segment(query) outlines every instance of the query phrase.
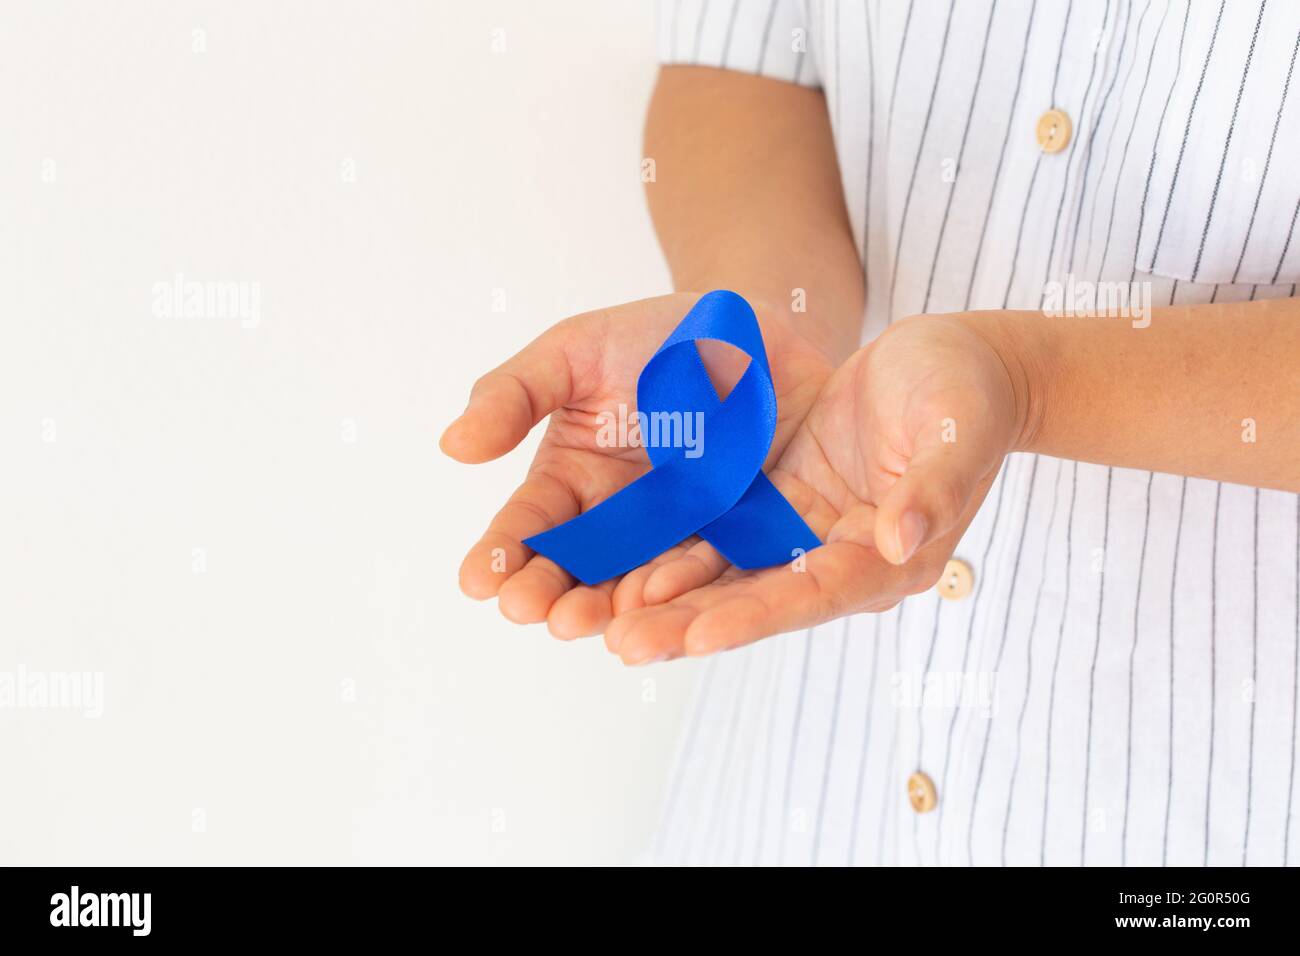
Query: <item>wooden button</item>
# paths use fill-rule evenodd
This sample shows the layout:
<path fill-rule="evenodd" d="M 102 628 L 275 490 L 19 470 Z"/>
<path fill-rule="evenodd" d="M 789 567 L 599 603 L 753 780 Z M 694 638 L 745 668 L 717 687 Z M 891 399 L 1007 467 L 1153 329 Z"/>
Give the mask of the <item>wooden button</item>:
<path fill-rule="evenodd" d="M 1037 140 L 1042 150 L 1047 153 L 1057 153 L 1064 149 L 1070 142 L 1072 131 L 1072 124 L 1067 114 L 1057 109 L 1049 109 L 1039 118 L 1036 129 Z"/>
<path fill-rule="evenodd" d="M 937 793 L 933 782 L 927 774 L 917 771 L 908 778 L 907 787 L 908 797 L 914 811 L 918 813 L 927 813 L 934 809 L 937 803 Z"/>
<path fill-rule="evenodd" d="M 941 597 L 950 600 L 961 600 L 970 594 L 973 587 L 974 579 L 973 572 L 968 564 L 958 559 L 954 558 L 948 561 L 942 575 L 936 587 Z"/>

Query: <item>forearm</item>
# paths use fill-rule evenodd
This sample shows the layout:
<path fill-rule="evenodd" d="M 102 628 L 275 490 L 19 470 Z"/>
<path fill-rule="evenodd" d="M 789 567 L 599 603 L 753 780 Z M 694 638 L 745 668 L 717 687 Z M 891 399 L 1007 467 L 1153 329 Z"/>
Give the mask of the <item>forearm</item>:
<path fill-rule="evenodd" d="M 792 324 L 837 363 L 857 347 L 863 304 L 862 272 L 845 210 L 828 116 L 821 93 L 774 80 L 731 71 L 671 65 L 662 69 L 646 122 L 645 153 L 655 164 L 655 181 L 646 183 L 649 208 L 677 290 L 728 288 L 777 308 L 791 309 L 796 288 L 804 290 L 807 312 L 792 312 Z"/>
<path fill-rule="evenodd" d="M 1126 318 L 1053 318 L 1034 313 L 1001 313 L 976 316 L 980 327 L 991 334 L 1023 396 L 1022 450 L 1084 461 L 1300 491 L 1300 299 L 1279 299 L 1255 302 L 1153 308 L 1149 327 L 1135 329 Z"/>

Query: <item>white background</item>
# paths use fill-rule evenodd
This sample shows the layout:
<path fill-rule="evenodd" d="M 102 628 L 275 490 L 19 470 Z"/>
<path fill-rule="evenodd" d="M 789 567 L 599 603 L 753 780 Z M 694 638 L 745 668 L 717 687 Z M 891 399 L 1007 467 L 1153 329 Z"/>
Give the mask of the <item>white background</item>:
<path fill-rule="evenodd" d="M 534 441 L 495 464 L 470 469 L 440 457 L 435 436 L 462 408 L 470 381 L 566 314 L 668 291 L 639 187 L 640 122 L 654 75 L 653 11 L 649 3 L 251 2 L 3 3 L 0 56 L 0 670 L 102 672 L 103 717 L 56 709 L 0 708 L 0 862 L 32 864 L 633 862 L 649 841 L 694 672 L 691 664 L 627 671 L 594 640 L 565 646 L 461 596 L 454 585 L 459 558 L 523 473 Z M 260 283 L 260 323 L 155 316 L 153 287 L 175 277 Z M 505 290 L 505 312 L 491 310 L 495 289 Z M 496 28 L 504 29 L 505 52 L 491 50 Z"/>

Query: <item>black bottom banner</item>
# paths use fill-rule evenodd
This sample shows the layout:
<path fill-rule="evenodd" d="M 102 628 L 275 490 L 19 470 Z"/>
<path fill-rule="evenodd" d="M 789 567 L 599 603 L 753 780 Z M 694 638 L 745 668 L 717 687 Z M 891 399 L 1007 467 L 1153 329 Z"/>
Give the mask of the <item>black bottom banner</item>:
<path fill-rule="evenodd" d="M 626 870 L 593 885 L 581 872 L 515 884 L 510 873 L 480 871 L 456 876 L 424 869 L 9 868 L 0 871 L 0 930 L 6 942 L 149 945 L 149 941 L 212 943 L 317 939 L 332 946 L 406 940 L 414 934 L 437 946 L 443 933 L 486 932 L 489 942 L 550 931 L 565 936 L 595 932 L 606 942 L 664 931 L 664 924 L 679 919 L 692 936 L 731 944 L 817 922 L 816 929 L 863 933 L 867 942 L 886 943 L 904 931 L 919 941 L 1091 941 L 1099 938 L 1182 945 L 1194 937 L 1226 945 L 1248 942 L 1255 931 L 1284 932 L 1294 926 L 1297 880 L 1286 870 L 886 870 L 790 875 L 790 884 L 774 884 L 771 873 L 752 887 L 745 872 L 690 874 Z"/>

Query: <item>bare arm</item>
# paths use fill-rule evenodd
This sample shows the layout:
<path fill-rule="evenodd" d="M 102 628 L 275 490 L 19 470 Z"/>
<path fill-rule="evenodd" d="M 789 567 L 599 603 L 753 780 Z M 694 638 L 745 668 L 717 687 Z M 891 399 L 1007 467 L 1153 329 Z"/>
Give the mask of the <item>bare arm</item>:
<path fill-rule="evenodd" d="M 844 205 L 829 118 L 822 93 L 771 79 L 709 67 L 664 66 L 647 115 L 645 154 L 656 162 L 656 180 L 647 184 L 648 204 L 677 290 L 694 292 L 727 287 L 775 308 L 789 310 L 794 288 L 806 290 L 807 314 L 795 314 L 796 327 L 836 364 L 857 348 L 864 294 L 861 269 Z"/>
<path fill-rule="evenodd" d="M 1031 312 L 975 316 L 979 328 L 991 331 L 996 350 L 1007 359 L 1013 379 L 1027 398 L 1021 448 L 1060 457 L 1300 492 L 1300 298 L 1153 308 L 1150 327 L 1134 328 L 1128 320 L 1112 318 L 1048 318 Z"/>

